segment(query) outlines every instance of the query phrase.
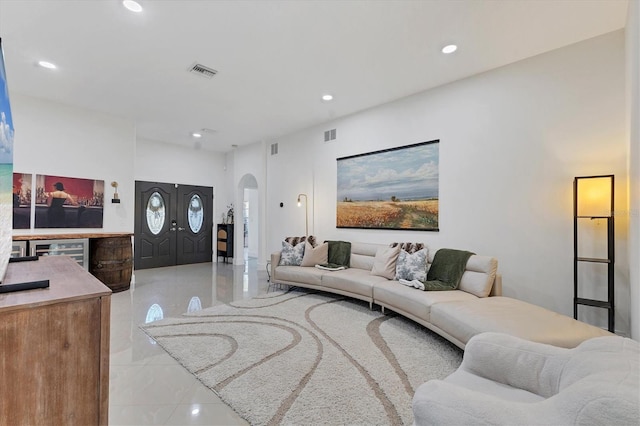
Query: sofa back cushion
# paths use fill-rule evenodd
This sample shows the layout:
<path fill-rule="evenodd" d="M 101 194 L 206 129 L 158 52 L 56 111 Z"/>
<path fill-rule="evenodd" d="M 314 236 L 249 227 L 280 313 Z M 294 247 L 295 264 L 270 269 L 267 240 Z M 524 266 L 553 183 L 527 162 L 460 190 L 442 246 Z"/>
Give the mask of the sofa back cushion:
<path fill-rule="evenodd" d="M 371 271 L 373 267 L 375 256 L 378 248 L 383 247 L 387 247 L 387 245 L 366 243 L 352 242 L 351 251 L 351 262 L 350 267 Z"/>
<path fill-rule="evenodd" d="M 498 264 L 497 259 L 488 256 L 473 255 L 469 259 L 459 285 L 459 289 L 472 294 L 478 297 L 488 297 L 496 277 Z"/>

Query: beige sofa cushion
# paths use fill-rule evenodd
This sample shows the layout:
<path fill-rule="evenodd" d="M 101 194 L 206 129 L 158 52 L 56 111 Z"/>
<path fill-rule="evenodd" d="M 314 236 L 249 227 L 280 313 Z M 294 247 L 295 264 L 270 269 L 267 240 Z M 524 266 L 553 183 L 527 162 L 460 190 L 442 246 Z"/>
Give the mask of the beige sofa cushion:
<path fill-rule="evenodd" d="M 330 271 L 323 275 L 322 280 L 322 285 L 328 288 L 340 290 L 365 296 L 370 299 L 372 297 L 374 284 L 376 285 L 383 282 L 387 282 L 386 278 L 372 275 L 367 271 L 350 267 L 349 269 L 338 271 Z"/>
<path fill-rule="evenodd" d="M 373 290 L 373 294 L 374 302 L 388 307 L 400 313 L 405 312 L 425 321 L 429 321 L 432 305 L 443 302 L 467 300 L 477 300 L 477 297 L 465 292 L 459 290 L 443 291 L 423 291 L 403 285 L 396 281 L 385 281 L 376 284 Z"/>
<path fill-rule="evenodd" d="M 289 266 L 278 266 L 275 269 L 275 280 L 316 285 L 321 285 L 321 277 L 326 271 L 313 267 Z"/>
<path fill-rule="evenodd" d="M 395 247 L 389 247 L 379 248 L 376 253 L 374 260 L 373 267 L 371 270 L 371 274 L 383 277 L 389 279 L 393 279 L 395 276 L 397 259 L 401 249 L 399 245 Z"/>
<path fill-rule="evenodd" d="M 488 331 L 505 333 L 536 342 L 544 343 L 562 347 L 571 348 L 592 337 L 611 336 L 609 332 L 535 305 L 512 298 L 500 296 L 496 297 L 474 298 L 476 300 L 441 303 L 432 306 L 431 311 L 430 322 L 466 345 L 470 338 L 479 333 Z"/>
<path fill-rule="evenodd" d="M 317 264 L 326 264 L 328 261 L 328 243 L 324 243 L 314 248 L 308 241 L 305 241 L 305 246 L 303 258 L 300 266 L 306 267 L 310 266 L 314 266 Z"/>
<path fill-rule="evenodd" d="M 367 271 L 371 271 L 376 253 L 378 248 L 386 246 L 379 244 L 363 243 L 353 242 L 351 248 L 351 256 L 350 267 L 353 268 L 362 269 Z"/>
<path fill-rule="evenodd" d="M 489 296 L 493 284 L 496 276 L 498 264 L 497 259 L 488 256 L 473 255 L 469 259 L 459 285 L 459 289 L 467 292 L 479 297 L 485 297 Z"/>

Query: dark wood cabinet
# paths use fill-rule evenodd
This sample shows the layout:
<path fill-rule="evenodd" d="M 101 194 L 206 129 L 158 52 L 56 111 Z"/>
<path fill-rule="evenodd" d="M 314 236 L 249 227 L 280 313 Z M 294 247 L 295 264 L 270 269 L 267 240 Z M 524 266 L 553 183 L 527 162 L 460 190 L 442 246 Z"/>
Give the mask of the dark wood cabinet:
<path fill-rule="evenodd" d="M 234 243 L 234 224 L 217 224 L 217 257 L 223 257 L 226 263 L 228 258 L 233 258 Z"/>

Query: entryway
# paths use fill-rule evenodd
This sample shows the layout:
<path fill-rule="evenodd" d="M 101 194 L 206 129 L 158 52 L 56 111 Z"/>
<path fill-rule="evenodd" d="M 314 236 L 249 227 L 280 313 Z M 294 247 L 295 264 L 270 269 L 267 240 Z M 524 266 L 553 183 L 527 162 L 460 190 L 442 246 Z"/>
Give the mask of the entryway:
<path fill-rule="evenodd" d="M 208 262 L 212 262 L 213 188 L 200 186 L 153 182 L 135 181 L 135 190 L 134 269 L 143 269 L 186 264 Z"/>

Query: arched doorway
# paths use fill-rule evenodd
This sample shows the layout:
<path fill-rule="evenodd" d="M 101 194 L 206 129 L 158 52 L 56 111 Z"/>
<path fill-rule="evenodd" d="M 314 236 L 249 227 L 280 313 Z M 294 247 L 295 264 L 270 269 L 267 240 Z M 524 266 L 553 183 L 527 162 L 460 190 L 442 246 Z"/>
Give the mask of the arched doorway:
<path fill-rule="evenodd" d="M 238 218 L 241 221 L 236 221 L 236 226 L 235 228 L 236 236 L 235 240 L 236 246 L 234 259 L 241 260 L 233 263 L 241 263 L 251 258 L 258 259 L 260 250 L 260 197 L 256 178 L 251 174 L 246 174 L 240 180 L 238 187 L 238 194 L 237 198 L 240 202 L 242 209 Z"/>

